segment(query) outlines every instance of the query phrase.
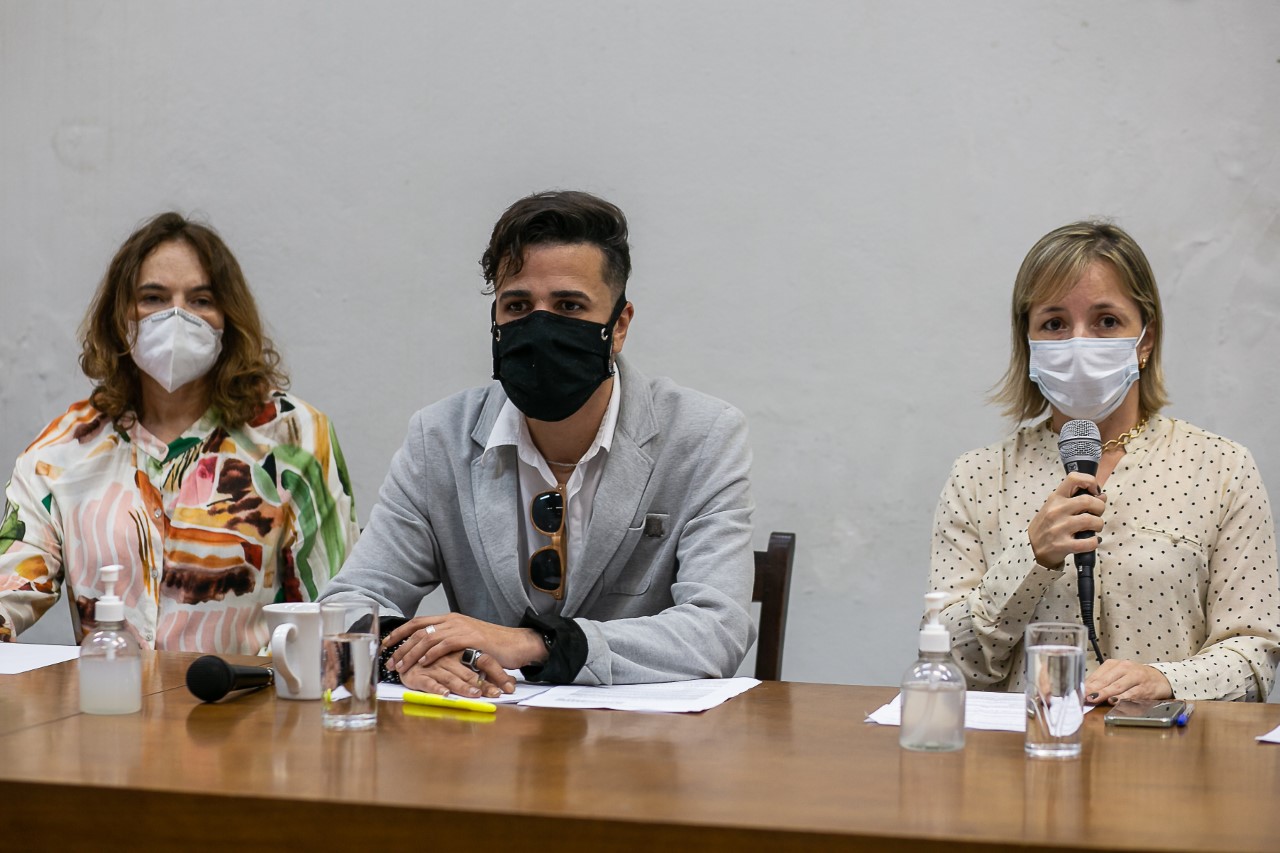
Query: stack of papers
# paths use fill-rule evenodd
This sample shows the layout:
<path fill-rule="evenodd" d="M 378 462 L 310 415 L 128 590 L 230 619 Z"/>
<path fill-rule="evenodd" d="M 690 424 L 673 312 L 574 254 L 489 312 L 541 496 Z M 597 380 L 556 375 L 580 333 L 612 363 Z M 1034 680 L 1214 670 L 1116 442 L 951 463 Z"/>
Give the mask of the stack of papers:
<path fill-rule="evenodd" d="M 516 704 L 533 697 L 550 689 L 550 685 L 530 684 L 517 678 L 514 692 L 510 694 L 503 694 L 496 698 L 491 698 L 483 696 L 476 697 L 462 696 L 452 693 L 448 694 L 448 698 L 488 702 L 494 704 Z M 410 689 L 402 685 L 383 683 L 378 683 L 377 688 L 378 699 L 392 701 L 403 701 L 403 694 Z M 341 698 L 341 694 L 334 694 Z"/>
<path fill-rule="evenodd" d="M 556 686 L 528 683 L 517 677 L 515 692 L 492 699 L 485 697 L 462 697 L 450 693 L 450 698 L 478 699 L 496 704 L 516 704 L 527 707 L 592 709 L 610 709 L 643 712 L 690 713 L 708 710 L 758 685 L 759 681 L 753 678 L 705 679 L 678 682 L 611 686 L 607 687 L 570 685 Z M 378 699 L 401 702 L 406 688 L 400 685 L 378 684 Z"/>
<path fill-rule="evenodd" d="M 595 708 L 634 711 L 688 713 L 708 710 L 758 685 L 759 681 L 753 678 L 731 678 L 727 679 L 705 679 L 677 682 L 611 686 L 607 687 L 585 686 L 556 686 L 531 699 L 520 702 L 522 706 L 552 708 Z"/>

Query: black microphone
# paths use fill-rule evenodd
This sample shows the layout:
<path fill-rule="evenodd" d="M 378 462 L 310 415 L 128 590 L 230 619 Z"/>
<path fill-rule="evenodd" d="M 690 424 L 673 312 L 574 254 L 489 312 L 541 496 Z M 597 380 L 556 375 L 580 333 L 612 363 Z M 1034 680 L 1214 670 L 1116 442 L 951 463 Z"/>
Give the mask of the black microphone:
<path fill-rule="evenodd" d="M 233 665 L 214 655 L 205 655 L 193 662 L 186 673 L 186 684 L 192 694 L 205 702 L 215 702 L 235 691 L 261 688 L 273 683 L 274 675 L 273 669 L 268 667 Z"/>
<path fill-rule="evenodd" d="M 1078 472 L 1096 476 L 1102 451 L 1101 434 L 1096 424 L 1088 420 L 1071 420 L 1065 424 L 1059 434 L 1059 453 L 1067 473 Z M 1093 615 L 1094 581 L 1093 575 L 1096 559 L 1096 550 L 1076 553 L 1074 560 L 1077 571 L 1077 581 L 1082 621 L 1085 626 L 1096 657 L 1100 664 L 1103 660 L 1095 631 Z M 1074 535 L 1076 539 L 1095 539 L 1097 534 L 1089 530 L 1083 530 Z M 1073 496 L 1088 493 L 1086 489 L 1078 489 Z"/>

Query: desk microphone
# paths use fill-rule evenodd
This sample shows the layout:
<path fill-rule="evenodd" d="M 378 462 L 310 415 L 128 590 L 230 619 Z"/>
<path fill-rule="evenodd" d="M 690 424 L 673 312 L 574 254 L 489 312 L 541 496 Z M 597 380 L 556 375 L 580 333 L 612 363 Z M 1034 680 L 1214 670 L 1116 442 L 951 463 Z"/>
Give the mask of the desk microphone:
<path fill-rule="evenodd" d="M 186 684 L 191 693 L 204 702 L 215 702 L 235 691 L 261 688 L 273 683 L 274 675 L 273 669 L 268 667 L 233 665 L 214 655 L 205 655 L 193 662 L 186 673 Z"/>
<path fill-rule="evenodd" d="M 1064 425 L 1059 435 L 1059 453 L 1067 473 L 1078 472 L 1096 476 L 1102 451 L 1101 434 L 1096 424 L 1088 420 L 1071 420 Z M 1077 579 L 1081 616 L 1096 657 L 1099 663 L 1103 661 L 1096 634 L 1093 615 L 1094 583 L 1093 572 L 1096 560 L 1096 550 L 1075 554 L 1074 560 L 1077 571 Z M 1095 539 L 1097 534 L 1089 530 L 1082 530 L 1075 534 L 1075 539 Z M 1086 489 L 1079 489 L 1073 496 L 1087 493 Z"/>

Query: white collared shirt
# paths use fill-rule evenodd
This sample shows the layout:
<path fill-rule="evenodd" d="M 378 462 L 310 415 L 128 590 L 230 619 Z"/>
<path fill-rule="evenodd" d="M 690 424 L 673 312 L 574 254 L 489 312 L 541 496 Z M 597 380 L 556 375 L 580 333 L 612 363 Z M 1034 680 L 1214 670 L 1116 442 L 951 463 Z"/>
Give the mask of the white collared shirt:
<path fill-rule="evenodd" d="M 520 533 L 517 538 L 524 586 L 535 611 L 541 614 L 558 613 L 564 603 L 532 587 L 527 570 L 529 555 L 551 543 L 550 538 L 533 527 L 529 515 L 530 500 L 538 494 L 556 488 L 558 482 L 550 467 L 533 442 L 524 416 L 509 399 L 500 411 L 485 447 L 485 454 L 500 446 L 514 446 L 517 452 L 518 466 L 518 504 L 521 508 L 518 521 Z M 586 530 L 590 522 L 593 502 L 610 450 L 620 407 L 620 371 L 615 371 L 609 403 L 594 440 L 579 460 L 565 486 L 566 505 L 565 538 L 568 566 L 565 581 L 567 591 L 573 583 L 574 568 L 581 559 Z"/>

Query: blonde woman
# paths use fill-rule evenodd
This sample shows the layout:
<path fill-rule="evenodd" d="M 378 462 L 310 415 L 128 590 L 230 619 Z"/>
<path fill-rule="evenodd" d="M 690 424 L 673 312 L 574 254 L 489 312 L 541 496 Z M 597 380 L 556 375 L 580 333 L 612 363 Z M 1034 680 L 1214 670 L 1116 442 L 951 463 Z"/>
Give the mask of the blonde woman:
<path fill-rule="evenodd" d="M 1082 620 L 1073 556 L 1096 549 L 1094 612 L 1103 664 L 1090 653 L 1085 688 L 1087 701 L 1097 704 L 1127 699 L 1232 699 L 1266 701 L 1280 656 L 1280 609 L 1275 542 L 1269 501 L 1253 459 L 1243 446 L 1160 412 L 1166 403 L 1160 353 L 1164 325 L 1157 286 L 1145 255 L 1129 235 L 1112 224 L 1078 221 L 1047 234 L 1030 250 L 1016 278 L 1012 303 L 1013 353 L 996 401 L 1017 421 L 1034 421 L 1000 442 L 957 459 L 938 505 L 933 536 L 931 588 L 949 595 L 943 616 L 953 636 L 953 651 L 972 688 L 1018 691 L 1023 688 L 1023 632 L 1029 622 Z M 1057 447 L 1059 430 L 1072 418 L 1095 421 L 1104 446 L 1096 476 L 1064 472 Z"/>

